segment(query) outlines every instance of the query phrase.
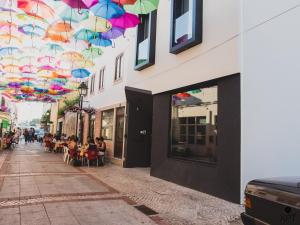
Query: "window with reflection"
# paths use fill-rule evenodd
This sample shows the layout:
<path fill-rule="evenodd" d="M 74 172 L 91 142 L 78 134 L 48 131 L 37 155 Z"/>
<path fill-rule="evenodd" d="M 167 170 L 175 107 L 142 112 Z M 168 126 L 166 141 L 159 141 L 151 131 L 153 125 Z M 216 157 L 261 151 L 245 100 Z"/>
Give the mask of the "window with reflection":
<path fill-rule="evenodd" d="M 102 114 L 101 132 L 101 136 L 106 140 L 112 140 L 113 136 L 114 112 L 114 111 L 112 108 L 111 110 L 103 111 Z"/>
<path fill-rule="evenodd" d="M 217 86 L 212 86 L 210 87 L 190 90 L 172 95 L 171 132 L 171 156 L 183 158 L 191 160 L 210 162 L 215 163 L 217 160 L 217 126 L 218 104 L 218 90 Z"/>
<path fill-rule="evenodd" d="M 202 42 L 202 0 L 172 0 L 172 16 L 171 23 L 172 21 L 171 43 L 171 47 L 170 52 L 176 54 L 181 52 Z"/>
<path fill-rule="evenodd" d="M 135 67 L 136 70 L 141 70 L 146 68 L 154 64 L 155 62 L 155 49 L 156 27 L 156 19 L 157 15 L 156 11 L 153 12 L 148 14 L 140 15 L 140 19 L 141 23 L 138 25 L 137 30 L 136 56 Z"/>

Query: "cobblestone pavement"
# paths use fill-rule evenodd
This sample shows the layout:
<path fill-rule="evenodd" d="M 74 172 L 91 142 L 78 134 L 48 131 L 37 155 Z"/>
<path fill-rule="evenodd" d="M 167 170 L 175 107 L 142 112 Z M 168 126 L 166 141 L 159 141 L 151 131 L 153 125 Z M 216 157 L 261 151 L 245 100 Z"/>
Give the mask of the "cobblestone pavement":
<path fill-rule="evenodd" d="M 126 169 L 109 164 L 99 168 L 80 168 L 67 165 L 63 163 L 61 154 L 44 153 L 39 144 L 20 145 L 14 152 L 0 152 L 0 225 L 42 225 L 46 224 L 69 225 L 100 225 L 138 225 L 142 224 L 149 225 L 157 224 L 162 225 L 222 224 L 240 225 L 239 215 L 242 210 L 240 206 L 225 201 L 196 191 L 173 184 L 150 176 L 149 169 L 136 168 L 132 169 Z"/>

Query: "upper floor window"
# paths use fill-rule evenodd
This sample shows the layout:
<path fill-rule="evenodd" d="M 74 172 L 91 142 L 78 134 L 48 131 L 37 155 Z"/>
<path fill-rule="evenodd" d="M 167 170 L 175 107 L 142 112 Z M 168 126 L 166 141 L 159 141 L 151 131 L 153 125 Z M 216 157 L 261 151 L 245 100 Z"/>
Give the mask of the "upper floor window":
<path fill-rule="evenodd" d="M 116 81 L 121 79 L 122 78 L 123 68 L 123 63 L 124 55 L 123 53 L 118 56 L 117 57 L 115 63 L 115 75 L 114 80 Z"/>
<path fill-rule="evenodd" d="M 94 93 L 95 79 L 95 75 L 92 75 L 90 79 L 90 94 L 93 94 Z"/>
<path fill-rule="evenodd" d="M 203 4 L 202 0 L 172 0 L 171 27 L 171 41 L 170 52 L 176 54 L 177 54 L 198 44 L 202 42 L 202 10 Z"/>
<path fill-rule="evenodd" d="M 104 67 L 100 70 L 99 77 L 99 90 L 102 90 L 104 87 L 104 81 L 105 67 Z"/>
<path fill-rule="evenodd" d="M 138 25 L 137 30 L 136 56 L 135 63 L 135 69 L 137 70 L 141 70 L 146 68 L 154 64 L 155 63 L 155 59 L 156 31 L 156 25 L 157 13 L 158 12 L 154 11 L 152 13 L 141 15 L 140 16 L 141 23 Z"/>

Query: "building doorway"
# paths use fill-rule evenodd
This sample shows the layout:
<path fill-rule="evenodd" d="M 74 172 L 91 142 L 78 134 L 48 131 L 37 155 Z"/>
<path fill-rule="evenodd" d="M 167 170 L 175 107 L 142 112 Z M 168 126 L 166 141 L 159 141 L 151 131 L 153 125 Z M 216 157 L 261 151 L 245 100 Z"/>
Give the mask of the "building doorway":
<path fill-rule="evenodd" d="M 127 101 L 126 126 L 126 139 L 124 157 L 125 155 L 124 167 L 149 167 L 151 163 L 151 146 L 152 124 L 152 116 L 153 100 L 152 93 L 149 91 L 137 89 L 136 88 L 126 87 L 125 89 Z"/>
<path fill-rule="evenodd" d="M 117 158 L 122 159 L 123 151 L 124 135 L 124 131 L 125 113 L 125 107 L 121 107 L 116 109 L 116 121 L 115 134 L 114 153 L 114 157 Z"/>

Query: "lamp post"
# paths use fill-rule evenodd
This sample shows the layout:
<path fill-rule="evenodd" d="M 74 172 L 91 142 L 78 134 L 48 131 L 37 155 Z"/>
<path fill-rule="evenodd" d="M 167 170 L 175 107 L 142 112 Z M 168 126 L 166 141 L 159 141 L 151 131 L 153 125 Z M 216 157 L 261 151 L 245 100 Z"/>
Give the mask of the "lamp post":
<path fill-rule="evenodd" d="M 83 124 L 82 113 L 83 104 L 83 100 L 84 96 L 86 96 L 88 92 L 88 87 L 85 82 L 82 82 L 79 86 L 78 88 L 80 100 L 79 103 L 79 108 L 80 112 L 79 114 L 77 110 L 76 128 L 76 136 L 78 139 L 78 118 L 80 121 L 80 125 L 79 140 L 81 144 L 82 142 Z"/>

